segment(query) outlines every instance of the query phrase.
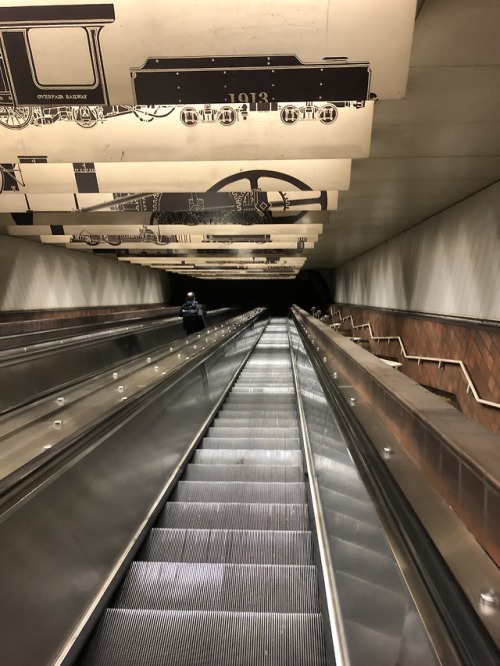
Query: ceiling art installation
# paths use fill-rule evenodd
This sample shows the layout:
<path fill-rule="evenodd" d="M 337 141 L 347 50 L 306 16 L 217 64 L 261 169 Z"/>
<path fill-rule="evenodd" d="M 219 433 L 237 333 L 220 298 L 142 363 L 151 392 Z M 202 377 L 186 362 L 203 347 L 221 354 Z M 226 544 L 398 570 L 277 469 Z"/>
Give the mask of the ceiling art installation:
<path fill-rule="evenodd" d="M 162 0 L 91 3 L 8 0 L 0 6 L 0 212 L 2 232 L 70 249 L 116 256 L 117 260 L 204 278 L 293 279 L 307 263 L 307 256 L 338 207 L 338 193 L 349 189 L 352 160 L 369 156 L 375 99 L 401 99 L 406 83 L 416 0 L 323 0 L 238 3 L 222 0 L 205 3 Z"/>

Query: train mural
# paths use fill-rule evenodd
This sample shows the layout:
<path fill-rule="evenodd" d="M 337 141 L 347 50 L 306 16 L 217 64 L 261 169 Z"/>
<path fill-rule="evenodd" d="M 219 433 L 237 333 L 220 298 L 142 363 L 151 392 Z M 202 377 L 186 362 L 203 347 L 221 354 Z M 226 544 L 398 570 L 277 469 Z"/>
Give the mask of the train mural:
<path fill-rule="evenodd" d="M 144 121 L 170 114 L 173 108 L 181 106 L 180 119 L 187 127 L 202 122 L 218 122 L 223 125 L 230 125 L 254 110 L 278 109 L 278 103 L 285 103 L 281 108 L 282 121 L 289 124 L 301 119 L 317 119 L 326 124 L 335 121 L 337 104 L 353 103 L 360 106 L 373 97 L 370 91 L 371 70 L 368 62 L 352 62 L 344 57 L 327 57 L 320 62 L 304 63 L 294 54 L 281 55 L 148 58 L 143 66 L 129 68 L 134 105 L 110 105 L 99 35 L 106 25 L 115 21 L 114 4 L 83 4 L 79 5 L 0 7 L 0 124 L 7 128 L 20 129 L 30 124 L 38 126 L 61 120 L 72 120 L 83 127 L 91 127 L 107 118 L 131 112 Z M 59 84 L 44 82 L 43 63 L 39 63 L 35 37 L 40 29 L 53 30 L 56 39 L 61 26 L 66 30 L 74 29 L 85 34 L 86 52 L 81 56 L 88 61 L 87 80 L 67 80 Z M 322 101 L 318 106 L 309 101 L 294 107 L 286 104 L 299 99 Z M 186 104 L 200 104 L 205 106 L 198 110 Z M 224 104 L 216 111 L 211 104 Z"/>
<path fill-rule="evenodd" d="M 322 62 L 304 63 L 294 54 L 282 55 L 192 57 L 186 58 L 149 58 L 142 68 L 130 68 L 136 102 L 140 104 L 202 104 L 208 101 L 220 104 L 242 102 L 256 104 L 270 104 L 301 99 L 338 102 L 352 101 L 361 103 L 370 98 L 370 67 L 368 62 L 349 62 L 347 58 L 325 58 Z"/>
<path fill-rule="evenodd" d="M 86 106 L 24 106 L 18 107 L 0 106 L 0 126 L 10 129 L 19 130 L 29 125 L 39 127 L 50 125 L 57 122 L 73 122 L 80 127 L 88 129 L 111 118 L 127 115 L 131 115 L 143 122 L 150 122 L 157 118 L 164 118 L 168 116 L 174 111 L 174 107 L 153 106 L 122 106 L 118 105 L 110 106 Z"/>
<path fill-rule="evenodd" d="M 166 118 L 176 111 L 182 124 L 187 127 L 193 127 L 199 124 L 217 123 L 227 128 L 237 122 L 247 120 L 250 113 L 263 113 L 271 111 L 278 111 L 281 122 L 288 126 L 301 121 L 317 121 L 328 126 L 337 120 L 339 107 L 363 108 L 366 102 L 328 103 L 320 105 L 311 102 L 306 102 L 300 105 L 282 104 L 259 105 L 244 104 L 237 106 L 205 104 L 197 107 L 191 106 L 181 107 L 158 105 L 64 106 L 15 106 L 0 105 L 0 126 L 8 129 L 19 130 L 29 126 L 41 127 L 59 122 L 73 122 L 80 127 L 87 129 L 94 127 L 99 123 L 103 123 L 109 119 L 127 115 L 133 116 L 142 122 L 150 122 L 159 118 Z"/>

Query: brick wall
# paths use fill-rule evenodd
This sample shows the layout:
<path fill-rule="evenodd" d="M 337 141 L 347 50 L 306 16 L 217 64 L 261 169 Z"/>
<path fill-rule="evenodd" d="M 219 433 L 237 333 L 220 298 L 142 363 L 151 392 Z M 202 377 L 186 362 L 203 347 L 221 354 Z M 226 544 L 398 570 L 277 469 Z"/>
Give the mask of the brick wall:
<path fill-rule="evenodd" d="M 468 372 L 481 399 L 500 404 L 500 328 L 488 325 L 448 322 L 436 319 L 382 311 L 371 308 L 340 304 L 331 306 L 333 313 L 341 312 L 342 321 L 339 331 L 351 331 L 353 325 L 358 326 L 370 323 L 372 336 L 400 336 L 407 355 L 456 360 L 461 360 Z M 373 354 L 396 359 L 402 363 L 401 371 L 419 384 L 454 394 L 462 412 L 494 433 L 500 433 L 500 409 L 481 404 L 467 388 L 467 379 L 460 366 L 448 363 L 439 364 L 431 361 L 418 361 L 405 358 L 398 340 L 378 341 L 372 339 L 369 327 L 353 329 L 352 334 L 365 340 Z M 340 322 L 340 317 L 335 313 L 331 322 Z"/>

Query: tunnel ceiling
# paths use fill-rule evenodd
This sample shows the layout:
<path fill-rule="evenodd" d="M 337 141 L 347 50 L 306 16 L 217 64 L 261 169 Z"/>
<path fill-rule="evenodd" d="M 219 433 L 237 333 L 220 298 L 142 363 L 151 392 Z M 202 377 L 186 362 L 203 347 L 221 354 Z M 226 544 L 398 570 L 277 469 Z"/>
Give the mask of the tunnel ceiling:
<path fill-rule="evenodd" d="M 293 279 L 302 268 L 332 269 L 500 179 L 500 39 L 500 5 L 489 1 L 425 0 L 315 0 L 232 2 L 225 0 L 202 2 L 160 0 L 93 3 L 8 0 L 0 5 L 0 232 L 73 250 L 108 255 L 122 261 L 202 278 Z"/>

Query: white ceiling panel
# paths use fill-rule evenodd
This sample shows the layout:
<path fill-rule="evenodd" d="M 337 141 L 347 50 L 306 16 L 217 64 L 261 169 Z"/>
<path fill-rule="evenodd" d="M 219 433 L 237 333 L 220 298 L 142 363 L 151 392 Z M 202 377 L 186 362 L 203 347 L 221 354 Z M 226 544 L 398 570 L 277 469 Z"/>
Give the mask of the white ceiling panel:
<path fill-rule="evenodd" d="M 0 142 L 3 162 L 17 162 L 29 145 L 29 154 L 46 156 L 48 163 L 97 162 L 157 162 L 159 155 L 167 155 L 170 161 L 232 160 L 236 154 L 243 160 L 260 160 L 264 152 L 269 160 L 314 158 L 319 159 L 367 157 L 369 153 L 374 102 L 345 106 L 300 101 L 277 105 L 276 110 L 249 110 L 249 104 L 141 107 L 137 106 L 78 107 L 72 106 L 30 107 L 16 124 L 13 116 L 0 112 Z"/>
<path fill-rule="evenodd" d="M 1 231 L 32 238 L 35 230 L 43 227 L 46 237 L 69 230 L 115 236 L 124 226 L 142 230 L 146 257 L 161 258 L 162 248 L 146 240 L 161 228 L 164 235 L 176 236 L 212 233 L 209 226 L 222 225 L 221 234 L 245 234 L 250 226 L 255 232 L 285 235 L 311 225 L 324 225 L 315 247 L 289 250 L 306 268 L 333 269 L 500 179 L 500 41 L 498 37 L 500 6 L 496 0 L 421 0 L 415 22 L 415 2 L 384 0 L 304 0 L 240 3 L 219 0 L 209 3 L 159 1 L 138 4 L 133 0 L 112 2 L 114 16 L 101 24 L 101 56 L 110 98 L 105 101 L 54 99 L 48 108 L 42 99 L 13 113 L 0 105 Z M 146 75 L 158 80 L 152 56 L 163 72 L 166 58 L 201 56 L 264 56 L 262 88 L 228 91 L 234 101 L 158 102 L 161 111 L 153 110 L 153 103 L 133 96 Z M 309 102 L 306 94 L 256 105 L 260 91 L 269 96 L 266 88 L 275 55 L 294 54 L 307 66 L 328 56 L 345 56 L 353 68 L 336 74 L 349 78 L 370 72 L 369 92 L 379 96 L 374 103 L 366 99 L 338 105 L 336 118 L 318 112 L 332 97 Z M 50 79 L 50 48 L 45 54 L 40 33 L 34 33 L 41 75 Z M 85 57 L 68 64 L 67 71 L 85 83 Z M 193 255 L 201 263 L 200 249 L 169 249 L 174 255 Z M 90 246 L 82 243 L 82 250 L 113 253 L 112 245 Z M 45 5 L 47 0 L 11 1 L 12 5 Z M 231 198 L 231 214 L 221 213 L 228 205 L 214 196 Z M 258 251 L 231 248 L 257 260 Z M 149 20 L 149 34 L 143 36 L 142 25 Z M 288 69 L 297 78 L 306 69 Z M 56 8 L 79 1 L 50 3 Z M 123 48 L 121 39 L 135 32 Z M 68 35 L 57 33 L 60 40 L 59 49 Z M 178 71 L 184 74 L 186 61 L 181 61 Z M 242 61 L 228 60 L 237 70 Z M 180 95 L 184 99 L 186 85 L 183 79 Z M 241 211 L 242 220 L 232 217 L 234 211 Z M 217 269 L 204 277 L 217 277 Z"/>
<path fill-rule="evenodd" d="M 118 0 L 111 3 L 84 5 L 69 19 L 68 5 L 79 4 L 77 0 L 52 0 L 48 9 L 46 0 L 10 0 L 8 11 L 0 13 L 0 22 L 9 25 L 9 34 L 4 39 L 5 56 L 10 65 L 14 99 L 18 105 L 36 104 L 40 98 L 46 103 L 76 101 L 82 104 L 108 104 L 205 103 L 203 86 L 223 96 L 212 100 L 227 103 L 244 94 L 251 100 L 280 101 L 285 89 L 309 88 L 303 99 L 347 100 L 345 88 L 352 88 L 352 72 L 346 72 L 345 63 L 324 62 L 325 58 L 346 58 L 351 68 L 358 63 L 372 68 L 372 89 L 380 99 L 402 97 L 405 89 L 415 13 L 415 0 L 377 0 L 272 0 L 254 0 L 250 3 L 216 0 L 201 3 L 194 0 L 150 0 L 146 3 Z M 93 54 L 85 41 L 93 24 L 101 27 L 100 41 Z M 37 78 L 30 84 L 19 80 L 32 59 Z M 17 25 L 29 26 L 31 34 L 19 35 L 14 31 Z M 29 19 L 14 8 L 26 6 L 33 7 Z M 279 59 L 284 56 L 297 60 L 297 66 L 286 65 Z M 245 67 L 238 58 L 253 58 Z M 93 71 L 99 71 L 97 81 L 91 81 Z"/>

